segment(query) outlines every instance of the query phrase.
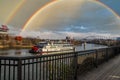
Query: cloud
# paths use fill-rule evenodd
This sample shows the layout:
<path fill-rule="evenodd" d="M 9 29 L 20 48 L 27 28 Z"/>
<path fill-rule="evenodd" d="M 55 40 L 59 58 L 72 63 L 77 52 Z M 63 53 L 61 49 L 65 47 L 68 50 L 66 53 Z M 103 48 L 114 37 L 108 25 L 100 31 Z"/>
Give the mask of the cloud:
<path fill-rule="evenodd" d="M 25 37 L 31 37 L 45 39 L 64 39 L 67 37 L 65 36 L 70 36 L 72 38 L 77 39 L 81 39 L 85 38 L 90 39 L 96 39 L 94 38 L 101 39 L 115 39 L 115 38 L 120 36 L 120 35 L 118 35 L 107 33 L 100 33 L 90 32 L 82 33 L 78 32 L 80 33 L 76 32 L 69 32 L 65 31 L 67 32 L 63 31 L 64 32 L 49 31 L 45 32 L 47 31 L 43 32 L 45 31 L 41 32 L 31 31 L 32 32 L 27 31 L 25 32 L 24 32 L 20 35 L 23 35 Z"/>
<path fill-rule="evenodd" d="M 85 27 L 83 26 L 80 26 L 80 29 L 84 30 L 88 28 Z"/>
<path fill-rule="evenodd" d="M 43 11 L 38 13 L 31 21 L 27 26 L 26 30 L 46 31 L 60 31 L 77 32 L 93 32 L 97 33 L 104 32 L 116 34 L 120 34 L 119 29 L 120 31 L 120 20 L 113 12 L 104 6 L 99 3 L 99 2 L 87 0 L 86 1 L 80 0 L 63 0 L 53 5 L 51 5 L 44 9 Z"/>
<path fill-rule="evenodd" d="M 95 2 L 86 0 L 63 0 L 61 1 L 55 5 L 49 6 L 49 7 L 44 9 L 41 13 L 39 13 L 37 17 L 28 25 L 28 30 L 30 27 L 31 31 L 27 31 L 22 33 L 23 36 L 28 36 L 35 37 L 39 36 L 42 38 L 63 38 L 66 36 L 72 36 L 78 38 L 86 36 L 92 35 L 92 32 L 94 35 L 98 34 L 103 35 L 107 34 L 107 37 L 110 33 L 110 36 L 118 36 L 120 33 L 120 21 L 111 11 L 99 4 L 99 2 Z M 44 5 L 49 2 L 51 2 L 51 0 L 40 0 L 36 1 L 30 0 L 26 2 L 16 13 L 10 23 L 10 29 L 9 33 L 19 35 L 20 31 L 24 24 L 29 18 L 32 14 Z M 1 12 L 0 19 L 1 25 L 7 19 L 9 15 L 8 13 L 12 13 L 10 12 L 13 11 L 15 6 L 20 2 L 19 0 L 15 0 L 12 2 L 11 2 L 7 0 L 1 0 L 0 7 Z M 117 0 L 111 0 L 113 2 L 101 0 L 103 1 L 103 2 L 107 4 L 108 3 L 114 9 L 119 10 L 118 8 L 119 1 Z M 115 3 L 116 5 L 112 5 Z M 113 7 L 114 6 L 116 7 Z M 111 35 L 112 34 L 114 35 Z"/>

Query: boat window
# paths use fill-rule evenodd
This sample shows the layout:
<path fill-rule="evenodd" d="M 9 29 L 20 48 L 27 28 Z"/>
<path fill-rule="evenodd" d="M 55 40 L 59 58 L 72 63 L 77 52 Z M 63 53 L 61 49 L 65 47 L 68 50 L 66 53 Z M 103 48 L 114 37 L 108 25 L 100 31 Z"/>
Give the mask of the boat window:
<path fill-rule="evenodd" d="M 70 44 L 66 44 L 62 46 L 65 47 L 69 47 L 74 46 Z"/>
<path fill-rule="evenodd" d="M 46 43 L 41 43 L 37 44 L 38 47 L 42 48 L 48 44 Z"/>

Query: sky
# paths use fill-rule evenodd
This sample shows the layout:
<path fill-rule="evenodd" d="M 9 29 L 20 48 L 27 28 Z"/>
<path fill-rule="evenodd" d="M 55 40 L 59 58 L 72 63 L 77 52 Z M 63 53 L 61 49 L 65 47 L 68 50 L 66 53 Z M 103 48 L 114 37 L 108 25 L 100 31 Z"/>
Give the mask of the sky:
<path fill-rule="evenodd" d="M 120 7 L 119 9 L 120 5 L 120 0 L 99 0 L 102 2 L 112 9 L 119 15 L 120 15 Z"/>
<path fill-rule="evenodd" d="M 10 31 L 9 32 L 13 34 L 31 37 L 37 37 L 39 36 L 41 38 L 64 38 L 65 36 L 69 36 L 78 38 L 81 37 L 94 35 L 99 36 L 112 36 L 112 37 L 120 35 L 120 11 L 119 6 L 120 0 L 101 0 L 97 1 L 93 0 L 54 0 L 29 0 L 0 0 L 0 24 L 7 24 L 10 29 Z"/>
<path fill-rule="evenodd" d="M 29 18 L 40 8 L 52 0 L 34 0 L 36 1 L 30 0 L 0 0 L 0 23 L 2 24 L 6 24 L 14 27 L 18 27 L 22 28 L 22 27 Z"/>

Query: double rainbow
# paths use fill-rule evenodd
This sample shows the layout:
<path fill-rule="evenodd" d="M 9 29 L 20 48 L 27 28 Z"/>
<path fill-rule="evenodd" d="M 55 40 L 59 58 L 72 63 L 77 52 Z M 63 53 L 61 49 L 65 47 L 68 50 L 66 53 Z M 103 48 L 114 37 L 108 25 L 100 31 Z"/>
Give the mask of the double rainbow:
<path fill-rule="evenodd" d="M 20 9 L 22 6 L 23 5 L 25 4 L 26 0 L 21 0 L 17 5 L 15 8 L 10 14 L 5 22 L 5 24 L 9 24 L 12 19 L 13 19 L 16 14 Z"/>
<path fill-rule="evenodd" d="M 52 0 L 52 1 L 48 3 L 39 9 L 32 15 L 31 16 L 25 23 L 23 27 L 22 26 L 22 31 L 20 32 L 23 32 L 32 21 L 35 17 L 45 9 L 46 9 L 51 6 L 59 2 L 59 1 L 63 1 L 61 0 Z M 6 22 L 6 24 L 10 24 L 9 23 L 14 17 L 17 12 L 18 11 L 20 11 L 18 10 L 22 7 L 21 6 L 25 4 L 26 0 L 22 0 L 18 5 L 17 7 L 16 5 L 16 7 L 12 13 L 11 13 Z M 118 18 L 119 18 L 118 14 L 113 11 L 115 10 L 113 10 L 106 5 L 101 2 L 98 0 L 90 0 L 94 2 L 95 1 L 99 1 L 99 4 L 104 7 L 110 11 Z"/>

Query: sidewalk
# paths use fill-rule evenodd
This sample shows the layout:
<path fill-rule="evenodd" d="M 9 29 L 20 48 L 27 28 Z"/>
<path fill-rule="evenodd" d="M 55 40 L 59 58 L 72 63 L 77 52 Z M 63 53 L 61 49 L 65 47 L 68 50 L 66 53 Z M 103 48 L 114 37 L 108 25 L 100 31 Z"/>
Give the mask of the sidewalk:
<path fill-rule="evenodd" d="M 117 56 L 107 62 L 103 63 L 103 64 L 98 66 L 98 68 L 95 68 L 89 72 L 86 73 L 86 74 L 78 76 L 78 80 L 120 80 L 120 55 Z"/>

